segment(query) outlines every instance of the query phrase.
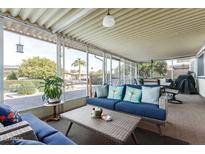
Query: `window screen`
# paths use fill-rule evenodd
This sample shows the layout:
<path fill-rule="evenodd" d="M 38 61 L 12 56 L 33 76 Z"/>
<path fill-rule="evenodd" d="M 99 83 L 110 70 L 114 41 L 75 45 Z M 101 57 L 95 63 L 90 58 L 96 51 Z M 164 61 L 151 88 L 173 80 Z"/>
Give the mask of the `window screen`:
<path fill-rule="evenodd" d="M 204 72 L 204 53 L 198 57 L 198 65 L 197 63 L 198 67 L 197 66 L 198 69 L 198 76 L 204 76 L 205 75 Z"/>

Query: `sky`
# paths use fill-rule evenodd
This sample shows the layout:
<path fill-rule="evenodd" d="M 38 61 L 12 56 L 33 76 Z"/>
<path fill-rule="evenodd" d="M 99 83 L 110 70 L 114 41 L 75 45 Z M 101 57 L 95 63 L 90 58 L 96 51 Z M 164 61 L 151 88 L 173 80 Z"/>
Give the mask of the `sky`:
<path fill-rule="evenodd" d="M 42 58 L 48 58 L 56 62 L 56 45 L 45 41 L 43 41 L 25 36 L 21 36 L 21 42 L 24 46 L 24 53 L 17 53 L 16 50 L 16 44 L 19 43 L 19 34 L 14 33 L 6 31 L 4 31 L 4 65 L 19 65 L 21 64 L 23 59 L 26 59 L 31 58 L 34 56 L 39 56 Z M 78 58 L 80 58 L 86 61 L 86 53 L 73 49 L 69 48 L 66 48 L 65 53 L 65 66 L 66 70 L 74 69 L 78 69 L 73 67 L 70 65 Z M 94 57 L 94 55 L 90 54 L 89 55 L 89 70 L 98 71 L 96 70 L 102 69 L 102 62 Z M 113 61 L 112 65 L 113 69 L 118 66 L 119 63 Z M 86 67 L 82 67 L 82 73 L 86 73 Z M 167 60 L 168 65 L 171 65 L 171 61 Z M 174 59 L 174 66 L 177 62 L 176 59 L 175 61 Z"/>
<path fill-rule="evenodd" d="M 19 42 L 19 34 L 14 33 L 6 31 L 4 31 L 4 65 L 19 65 L 21 64 L 23 59 L 26 59 L 31 58 L 34 56 L 38 56 L 42 58 L 48 58 L 56 62 L 56 45 L 51 43 L 32 38 L 24 36 L 21 36 L 21 42 L 24 46 L 24 53 L 17 53 L 16 50 L 16 46 Z M 66 70 L 74 69 L 76 69 L 70 65 L 76 60 L 74 59 L 80 58 L 86 61 L 86 53 L 74 49 L 66 48 L 65 53 L 65 66 Z M 89 69 L 93 68 L 91 69 L 94 71 L 98 71 L 96 70 L 102 69 L 102 62 L 95 58 L 94 59 L 94 55 L 89 55 Z M 84 67 L 83 69 L 82 67 L 82 72 L 86 73 L 86 67 Z"/>

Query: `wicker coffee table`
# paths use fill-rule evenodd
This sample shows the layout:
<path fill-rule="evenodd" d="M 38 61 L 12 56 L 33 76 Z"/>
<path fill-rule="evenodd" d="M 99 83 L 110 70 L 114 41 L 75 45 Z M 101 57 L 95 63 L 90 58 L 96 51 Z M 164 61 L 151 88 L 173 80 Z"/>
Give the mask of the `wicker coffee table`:
<path fill-rule="evenodd" d="M 91 130 L 101 134 L 120 144 L 124 144 L 127 140 L 129 136 L 132 136 L 133 141 L 137 144 L 138 144 L 134 131 L 136 128 L 138 124 L 141 119 L 140 117 L 130 115 L 123 113 L 110 110 L 106 109 L 103 108 L 103 112 L 104 114 L 108 114 L 112 116 L 112 121 L 108 122 L 105 121 L 101 119 L 91 118 L 91 113 L 93 107 L 95 107 L 91 105 L 87 105 L 82 107 L 66 112 L 62 114 L 61 115 L 62 118 L 67 120 L 70 121 L 66 134 L 66 136 L 67 136 L 71 128 L 73 123 L 77 124 Z"/>

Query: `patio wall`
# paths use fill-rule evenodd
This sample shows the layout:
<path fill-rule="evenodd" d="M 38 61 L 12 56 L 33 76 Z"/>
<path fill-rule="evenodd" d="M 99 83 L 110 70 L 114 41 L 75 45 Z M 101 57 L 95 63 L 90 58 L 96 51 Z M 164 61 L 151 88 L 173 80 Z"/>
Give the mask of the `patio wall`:
<path fill-rule="evenodd" d="M 85 103 L 86 97 L 82 97 L 84 98 L 81 98 L 70 100 L 64 103 L 63 105 L 59 106 L 58 111 L 58 112 L 62 112 L 70 110 L 81 106 L 85 105 Z M 45 118 L 51 116 L 53 113 L 53 108 L 51 107 L 47 107 L 44 106 L 36 108 L 23 111 L 19 112 L 22 113 L 30 112 L 40 118 Z"/>

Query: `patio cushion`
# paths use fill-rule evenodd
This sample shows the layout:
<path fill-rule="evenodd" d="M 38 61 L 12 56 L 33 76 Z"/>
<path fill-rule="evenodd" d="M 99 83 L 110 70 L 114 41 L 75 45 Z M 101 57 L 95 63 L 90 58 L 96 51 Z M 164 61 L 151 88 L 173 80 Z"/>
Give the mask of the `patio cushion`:
<path fill-rule="evenodd" d="M 8 126 L 19 122 L 22 121 L 22 120 L 18 112 L 13 109 L 8 105 L 4 104 L 0 104 L 0 121 L 4 126 Z"/>
<path fill-rule="evenodd" d="M 52 145 L 74 145 L 75 143 L 71 140 L 65 136 L 65 135 L 60 132 L 56 132 L 58 133 L 55 133 L 51 135 L 44 138 L 43 141 L 45 144 Z"/>
<path fill-rule="evenodd" d="M 96 97 L 99 98 L 106 98 L 108 95 L 108 85 L 98 85 L 94 87 L 96 93 Z"/>
<path fill-rule="evenodd" d="M 32 114 L 30 113 L 24 113 L 26 114 L 22 114 L 21 117 L 24 120 L 28 122 L 34 131 L 39 140 L 42 141 L 43 139 L 44 138 L 48 136 L 57 132 L 57 130 L 50 126 L 46 123 L 42 121 Z"/>
<path fill-rule="evenodd" d="M 32 140 L 27 140 L 21 139 L 19 140 L 14 140 L 13 143 L 15 145 L 46 145 L 43 143 L 38 141 Z"/>
<path fill-rule="evenodd" d="M 150 87 L 142 86 L 142 97 L 141 101 L 144 102 L 153 104 L 157 104 L 159 103 L 160 91 L 160 86 L 156 87 Z"/>
<path fill-rule="evenodd" d="M 106 98 L 113 99 L 121 100 L 123 97 L 124 86 L 113 86 L 109 85 L 109 88 L 108 97 Z"/>
<path fill-rule="evenodd" d="M 135 103 L 140 103 L 141 97 L 142 92 L 141 91 L 140 89 L 134 88 L 127 86 L 126 88 L 126 92 L 123 100 L 125 101 L 129 101 Z"/>
<path fill-rule="evenodd" d="M 116 103 L 120 101 L 120 100 L 113 99 L 101 98 L 87 98 L 86 102 L 89 104 L 97 106 L 99 106 L 110 109 L 114 110 L 115 106 Z"/>
<path fill-rule="evenodd" d="M 143 103 L 133 103 L 126 101 L 121 101 L 123 102 L 118 102 L 115 106 L 115 110 L 136 115 L 145 117 L 152 118 L 160 120 L 166 120 L 166 111 L 162 109 L 160 109 L 158 105 L 154 104 L 145 103 L 141 102 Z"/>

